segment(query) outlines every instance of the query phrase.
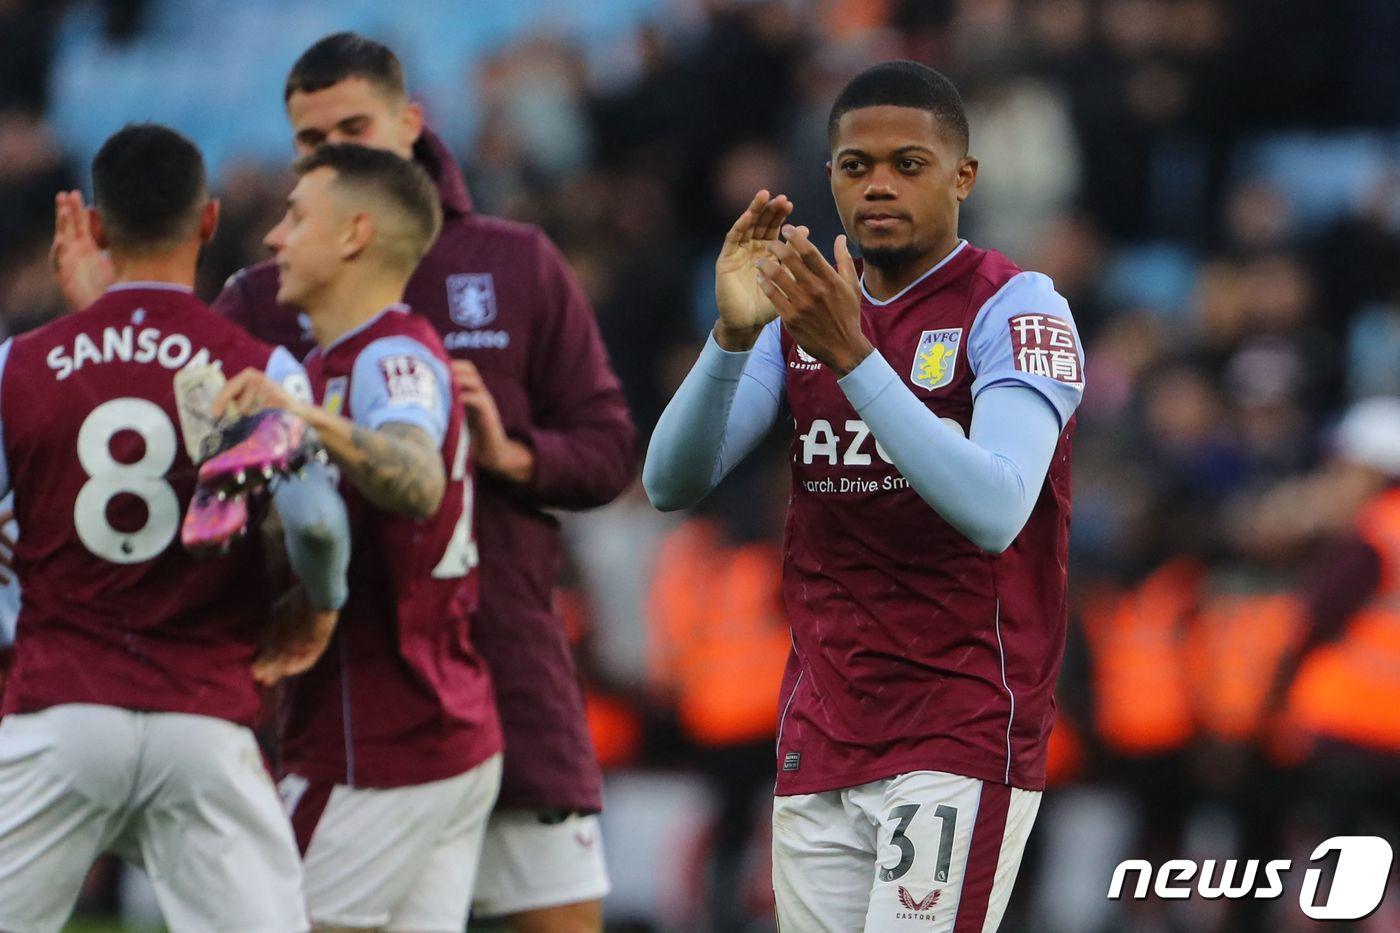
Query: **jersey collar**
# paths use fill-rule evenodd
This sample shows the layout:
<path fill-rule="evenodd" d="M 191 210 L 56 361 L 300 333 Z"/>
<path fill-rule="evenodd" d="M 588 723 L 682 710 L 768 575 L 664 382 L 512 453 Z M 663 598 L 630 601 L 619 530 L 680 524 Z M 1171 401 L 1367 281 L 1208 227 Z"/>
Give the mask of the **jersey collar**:
<path fill-rule="evenodd" d="M 107 288 L 105 292 L 110 292 L 134 290 L 161 290 L 178 292 L 193 295 L 195 290 L 191 287 L 177 283 L 157 281 L 144 281 L 117 282 Z"/>
<path fill-rule="evenodd" d="M 390 313 L 409 313 L 410 309 L 406 303 L 397 303 L 387 307 L 359 325 L 347 331 L 322 350 L 327 354 L 337 347 L 368 329 Z"/>
<path fill-rule="evenodd" d="M 926 272 L 895 295 L 885 300 L 876 300 L 866 289 L 863 273 L 860 282 L 860 287 L 863 298 L 872 305 L 879 307 L 887 306 L 899 300 L 947 265 L 951 261 L 968 245 L 968 241 L 960 238 L 957 245 L 942 259 Z"/>

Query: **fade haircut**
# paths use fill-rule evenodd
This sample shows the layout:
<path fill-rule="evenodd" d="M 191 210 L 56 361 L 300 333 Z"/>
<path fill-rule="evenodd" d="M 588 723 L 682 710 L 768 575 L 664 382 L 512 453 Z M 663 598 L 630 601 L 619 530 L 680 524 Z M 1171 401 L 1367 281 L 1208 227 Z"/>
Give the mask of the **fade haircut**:
<path fill-rule="evenodd" d="M 198 228 L 201 210 L 206 201 L 204 161 L 198 148 L 187 138 L 170 128 L 153 123 L 129 124 L 107 139 L 94 158 L 91 166 L 95 206 L 100 213 L 109 244 L 119 252 L 144 253 L 159 251 L 193 235 Z"/>
<path fill-rule="evenodd" d="M 965 155 L 969 146 L 970 131 L 962 99 L 954 84 L 943 74 L 929 67 L 913 61 L 889 61 L 869 67 L 851 79 L 836 98 L 831 110 L 828 125 L 829 144 L 834 145 L 840 118 L 851 110 L 875 106 L 896 106 L 922 109 L 934 115 L 943 131 Z"/>
<path fill-rule="evenodd" d="M 431 246 L 441 228 L 442 214 L 438 193 L 433 182 L 420 166 L 391 152 L 353 144 L 321 144 L 293 165 L 299 177 L 321 168 L 328 168 L 337 173 L 333 185 L 348 191 L 355 197 L 368 198 L 388 208 L 394 222 L 376 227 L 376 238 L 390 262 L 411 271 Z"/>
<path fill-rule="evenodd" d="M 352 32 L 340 32 L 322 38 L 306 50 L 293 65 L 284 87 L 284 104 L 296 93 L 310 93 L 325 89 L 352 77 L 362 78 L 373 84 L 389 97 L 400 100 L 406 97 L 406 87 L 402 66 L 396 55 L 383 43 Z"/>

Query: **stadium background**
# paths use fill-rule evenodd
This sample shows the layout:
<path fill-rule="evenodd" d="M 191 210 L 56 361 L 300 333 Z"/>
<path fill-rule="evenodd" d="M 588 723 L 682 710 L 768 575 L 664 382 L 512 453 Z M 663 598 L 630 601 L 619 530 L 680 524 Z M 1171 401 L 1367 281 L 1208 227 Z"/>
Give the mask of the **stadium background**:
<path fill-rule="evenodd" d="M 1331 430 L 1352 400 L 1400 393 L 1400 14 L 1391 0 L 636 0 L 417 0 L 399 5 L 360 0 L 114 0 L 105 4 L 0 0 L 0 329 L 16 334 L 61 312 L 46 260 L 55 190 L 86 186 L 86 164 L 103 138 L 128 120 L 157 119 L 183 130 L 204 148 L 225 210 L 222 230 L 203 261 L 201 292 L 211 298 L 229 273 L 255 260 L 289 186 L 290 142 L 280 105 L 283 75 L 302 48 L 329 31 L 356 29 L 388 42 L 405 62 L 411 90 L 460 157 L 478 209 L 542 225 L 559 244 L 588 290 L 644 438 L 713 320 L 712 261 L 724 230 L 759 186 L 788 193 L 821 244 L 838 232 L 824 173 L 826 108 L 845 79 L 872 60 L 910 56 L 948 72 L 963 88 L 982 171 L 962 233 L 1052 277 L 1071 302 L 1087 347 L 1089 384 L 1076 443 L 1071 626 L 1053 768 L 1055 775 L 1004 930 L 1291 930 L 1299 917 L 1292 891 L 1267 913 L 1203 901 L 1114 905 L 1103 896 L 1112 867 L 1123 857 L 1306 857 L 1334 829 L 1396 835 L 1397 749 L 1356 754 L 1303 742 L 1267 689 L 1305 620 L 1300 610 L 1327 539 L 1350 523 L 1352 502 L 1329 463 Z M 765 835 L 777 677 L 788 642 L 775 587 L 786 477 L 781 443 L 753 458 L 693 515 L 658 515 L 636 486 L 610 508 L 565 519 L 573 561 L 559 591 L 574 630 L 597 738 L 608 769 L 606 842 L 616 889 L 607 906 L 611 928 L 668 930 L 771 929 Z M 128 928 L 145 916 L 140 891 L 104 865 L 91 877 L 84 921 L 108 930 L 125 896 Z M 1400 929 L 1394 894 L 1368 929 Z M 1357 718 L 1396 717 L 1395 705 L 1356 709 Z M 1400 670 L 1385 695 L 1400 702 Z"/>

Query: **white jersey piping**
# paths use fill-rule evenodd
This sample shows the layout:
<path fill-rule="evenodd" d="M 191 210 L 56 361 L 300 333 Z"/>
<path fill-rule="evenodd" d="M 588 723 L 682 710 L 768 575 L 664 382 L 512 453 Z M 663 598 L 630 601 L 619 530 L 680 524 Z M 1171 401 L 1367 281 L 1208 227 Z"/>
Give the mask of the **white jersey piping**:
<path fill-rule="evenodd" d="M 1006 732 L 1006 764 L 1004 782 L 1010 785 L 1010 775 L 1012 760 L 1012 748 L 1011 735 L 1015 712 L 1015 698 L 1007 680 L 1005 652 L 1000 627 L 1000 602 L 998 597 L 996 604 L 994 625 L 999 648 L 1002 683 L 1007 692 L 1010 702 L 1010 710 Z"/>

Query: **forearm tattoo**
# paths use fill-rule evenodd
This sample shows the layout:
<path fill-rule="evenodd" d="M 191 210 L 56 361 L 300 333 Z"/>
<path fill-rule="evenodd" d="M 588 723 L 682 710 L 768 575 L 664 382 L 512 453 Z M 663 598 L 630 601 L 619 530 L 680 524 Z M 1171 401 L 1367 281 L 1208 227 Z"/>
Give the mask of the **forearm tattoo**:
<path fill-rule="evenodd" d="M 377 430 L 354 426 L 351 436 L 352 451 L 349 456 L 337 458 L 354 486 L 374 504 L 389 511 L 418 518 L 426 518 L 435 513 L 441 501 L 445 485 L 445 471 L 439 450 L 425 431 L 411 425 L 391 423 Z"/>

